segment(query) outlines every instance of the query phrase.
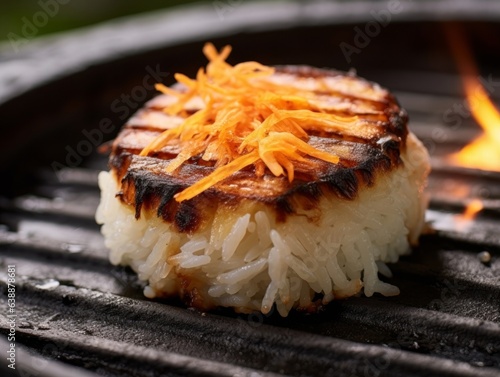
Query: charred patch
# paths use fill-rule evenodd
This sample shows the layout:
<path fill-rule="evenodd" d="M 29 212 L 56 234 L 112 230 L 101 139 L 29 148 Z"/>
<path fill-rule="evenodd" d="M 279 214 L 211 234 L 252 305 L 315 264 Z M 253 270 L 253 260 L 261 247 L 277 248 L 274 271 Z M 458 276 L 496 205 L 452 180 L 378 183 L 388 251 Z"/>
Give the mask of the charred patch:
<path fill-rule="evenodd" d="M 174 199 L 174 195 L 182 189 L 182 186 L 178 185 L 165 185 L 165 187 L 161 194 L 161 198 L 160 203 L 158 207 L 157 214 L 158 217 L 162 217 L 165 221 L 169 222 L 173 221 L 178 208 L 178 204 Z"/>
<path fill-rule="evenodd" d="M 357 195 L 359 185 L 359 181 L 354 168 L 347 168 L 339 166 L 334 166 L 331 170 L 328 175 L 323 179 L 329 189 L 335 193 L 338 197 L 351 200 L 355 198 Z"/>
<path fill-rule="evenodd" d="M 310 183 L 305 183 L 299 186 L 297 190 L 298 194 L 307 198 L 312 202 L 314 203 L 318 203 L 321 197 L 322 193 L 320 189 L 317 184 L 308 182 Z"/>
<path fill-rule="evenodd" d="M 277 216 L 277 218 L 276 218 L 278 222 L 284 222 L 288 216 L 294 213 L 294 209 L 288 197 L 288 195 L 284 196 L 282 196 L 278 197 L 275 203 L 275 207 Z"/>
<path fill-rule="evenodd" d="M 355 172 L 359 181 L 364 183 L 368 186 L 372 186 L 375 182 L 375 177 L 373 169 L 370 169 L 370 168 L 369 164 L 365 163 L 364 163 L 359 166 L 359 167 L 355 169 Z"/>
<path fill-rule="evenodd" d="M 379 171 L 390 171 L 392 164 L 390 158 L 384 155 L 380 155 L 375 161 L 365 161 L 355 168 L 356 173 L 360 182 L 369 187 L 374 186 L 376 179 L 376 173 Z"/>
<path fill-rule="evenodd" d="M 388 136 L 387 138 L 381 139 L 378 143 L 383 154 L 390 159 L 389 163 L 395 166 L 401 164 L 400 153 L 401 141 L 395 137 Z"/>
<path fill-rule="evenodd" d="M 140 216 L 141 209 L 145 201 L 147 202 L 152 199 L 154 194 L 149 180 L 143 177 L 139 177 L 134 180 L 135 186 L 135 216 L 137 220 Z"/>
<path fill-rule="evenodd" d="M 131 155 L 128 153 L 118 153 L 117 154 L 116 149 L 111 156 L 109 162 L 110 167 L 116 172 L 118 178 L 120 179 L 124 176 L 125 176 L 127 172 L 130 165 L 131 159 Z"/>
<path fill-rule="evenodd" d="M 189 200 L 184 202 L 180 203 L 178 210 L 175 215 L 174 223 L 176 227 L 179 232 L 184 232 L 189 233 L 194 232 L 197 228 L 201 221 L 201 215 L 200 211 L 196 209 L 195 205 L 193 200 Z"/>
<path fill-rule="evenodd" d="M 389 120 L 389 130 L 400 138 L 402 147 L 406 146 L 406 140 L 408 133 L 408 129 L 407 125 L 408 121 L 408 113 L 403 109 L 401 109 L 395 105 L 396 109 L 391 110 L 387 115 Z"/>

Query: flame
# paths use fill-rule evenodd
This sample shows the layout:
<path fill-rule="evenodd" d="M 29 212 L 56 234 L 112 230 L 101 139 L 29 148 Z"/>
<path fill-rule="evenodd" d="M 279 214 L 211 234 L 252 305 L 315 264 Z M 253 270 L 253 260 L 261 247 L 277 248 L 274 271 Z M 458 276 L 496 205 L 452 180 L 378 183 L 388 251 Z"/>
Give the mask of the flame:
<path fill-rule="evenodd" d="M 472 222 L 480 211 L 484 208 L 483 202 L 479 199 L 473 199 L 467 204 L 465 209 L 462 214 L 454 215 L 454 229 L 458 231 L 466 231 L 470 230 L 473 223 Z"/>
<path fill-rule="evenodd" d="M 468 46 L 465 42 L 466 38 L 462 30 L 456 25 L 447 25 L 445 29 L 449 40 L 452 51 L 455 56 L 461 76 L 467 102 L 470 108 L 471 114 L 484 131 L 480 136 L 462 149 L 461 151 L 450 156 L 451 161 L 462 166 L 487 170 L 500 171 L 500 113 L 490 99 L 488 94 L 484 87 L 479 80 L 479 75 L 470 50 Z"/>
<path fill-rule="evenodd" d="M 484 207 L 483 203 L 481 200 L 477 199 L 473 199 L 473 200 L 469 202 L 465 209 L 464 213 L 461 215 L 461 219 L 467 221 L 472 221 L 476 216 Z"/>
<path fill-rule="evenodd" d="M 488 170 L 500 171 L 500 115 L 494 105 L 489 98 L 484 88 L 476 78 L 466 78 L 464 83 L 467 99 L 472 115 L 483 129 L 484 133 L 457 153 L 451 156 L 452 160 L 456 163 L 463 166 Z"/>

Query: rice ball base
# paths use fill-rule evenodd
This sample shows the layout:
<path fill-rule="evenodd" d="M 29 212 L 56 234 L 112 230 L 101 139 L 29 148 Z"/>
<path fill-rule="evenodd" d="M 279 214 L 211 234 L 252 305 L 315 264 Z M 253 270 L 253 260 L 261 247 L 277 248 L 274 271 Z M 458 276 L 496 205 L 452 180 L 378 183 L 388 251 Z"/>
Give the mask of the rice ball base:
<path fill-rule="evenodd" d="M 189 305 L 205 310 L 219 306 L 231 307 L 240 312 L 270 312 L 274 305 L 283 317 L 293 308 L 312 312 L 334 299 L 350 297 L 361 292 L 368 296 L 378 293 L 386 296 L 399 295 L 399 288 L 379 280 L 378 272 L 390 273 L 385 263 L 398 261 L 399 256 L 410 252 L 410 244 L 415 244 L 423 226 L 427 201 L 423 191 L 429 170 L 427 151 L 414 135 L 408 132 L 406 115 L 387 91 L 350 74 L 306 68 L 285 67 L 279 72 L 287 81 L 292 76 L 300 81 L 323 76 L 359 81 L 380 95 L 388 121 L 379 125 L 384 132 L 365 142 L 347 138 L 324 144 L 324 148 L 344 146 L 352 156 L 351 162 L 334 166 L 320 161 L 316 172 L 305 172 L 292 184 L 283 177 L 275 177 L 267 174 L 256 183 L 251 171 L 241 171 L 195 198 L 179 204 L 175 202 L 173 195 L 199 178 L 210 167 L 187 164 L 174 175 L 165 173 L 164 168 L 172 152 L 168 150 L 151 157 L 137 156 L 147 140 L 158 104 L 166 98 L 155 98 L 129 122 L 115 141 L 111 158 L 111 171 L 100 173 L 101 202 L 96 215 L 97 222 L 101 225 L 112 263 L 130 266 L 147 285 L 143 293 L 148 297 L 180 297 Z M 315 135 L 312 141 L 321 144 L 322 135 Z"/>

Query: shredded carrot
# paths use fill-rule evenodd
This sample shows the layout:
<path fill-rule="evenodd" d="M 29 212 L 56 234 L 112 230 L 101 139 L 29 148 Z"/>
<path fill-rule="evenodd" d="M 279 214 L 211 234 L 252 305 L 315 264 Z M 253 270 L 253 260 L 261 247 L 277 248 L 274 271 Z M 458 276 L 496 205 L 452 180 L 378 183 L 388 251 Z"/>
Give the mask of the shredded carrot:
<path fill-rule="evenodd" d="M 219 54 L 212 44 L 207 43 L 202 50 L 209 61 L 206 70 L 200 68 L 195 79 L 176 73 L 175 78 L 183 88 L 170 88 L 158 83 L 155 88 L 165 94 L 175 97 L 177 101 L 163 109 L 167 114 L 182 116 L 186 119 L 181 125 L 165 131 L 141 151 L 140 156 L 147 156 L 169 144 L 180 144 L 181 152 L 168 164 L 167 171 L 172 174 L 187 161 L 194 157 L 213 162 L 215 169 L 211 174 L 174 196 L 178 202 L 189 200 L 238 171 L 251 165 L 255 167 L 255 174 L 259 177 L 265 174 L 266 167 L 275 176 L 285 175 L 293 182 L 296 163 L 307 163 L 306 155 L 335 164 L 339 162 L 339 157 L 313 147 L 307 143 L 309 138 L 308 131 L 339 131 L 353 135 L 361 125 L 357 116 L 344 116 L 327 113 L 316 105 L 313 92 L 288 85 L 276 83 L 269 79 L 275 72 L 274 68 L 250 61 L 233 66 L 225 62 L 232 49 L 226 45 Z M 185 110 L 189 102 L 196 98 L 204 103 L 204 107 L 191 114 Z"/>

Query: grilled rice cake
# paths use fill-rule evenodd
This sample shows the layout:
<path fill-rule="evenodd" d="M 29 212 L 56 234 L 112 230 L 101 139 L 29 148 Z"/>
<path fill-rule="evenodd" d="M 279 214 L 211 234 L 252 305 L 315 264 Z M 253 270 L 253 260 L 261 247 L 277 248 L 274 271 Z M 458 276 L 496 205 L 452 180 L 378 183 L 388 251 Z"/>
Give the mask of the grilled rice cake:
<path fill-rule="evenodd" d="M 136 218 L 140 217 L 141 210 L 153 211 L 181 232 L 196 232 L 216 206 L 224 205 L 231 209 L 245 201 L 261 203 L 274 209 L 278 221 L 286 221 L 287 217 L 303 209 L 308 210 L 318 206 L 321 195 L 332 194 L 344 199 L 355 199 L 360 189 L 374 185 L 377 175 L 388 173 L 401 165 L 400 153 L 404 151 L 408 133 L 406 113 L 389 92 L 378 85 L 357 77 L 354 73 L 314 68 L 306 66 L 280 66 L 269 79 L 274 83 L 293 86 L 313 92 L 316 103 L 321 112 L 349 117 L 358 117 L 356 123 L 344 128 L 316 129 L 309 130 L 307 144 L 319 150 L 337 155 L 340 161 L 336 164 L 305 155 L 306 163 L 296 162 L 293 182 L 283 175 L 276 176 L 266 169 L 263 176 L 257 177 L 254 166 L 249 166 L 233 174 L 189 200 L 177 202 L 173 196 L 215 171 L 214 162 L 202 159 L 201 154 L 188 160 L 172 173 L 165 172 L 168 165 L 180 152 L 179 145 L 168 145 L 143 157 L 139 153 L 164 131 L 182 124 L 185 118 L 178 115 L 169 115 L 162 110 L 177 100 L 172 95 L 162 94 L 150 101 L 128 121 L 112 145 L 110 165 L 120 186 L 119 197 L 124 204 L 135 208 Z M 185 108 L 186 117 L 197 112 L 205 103 L 195 98 Z"/>

